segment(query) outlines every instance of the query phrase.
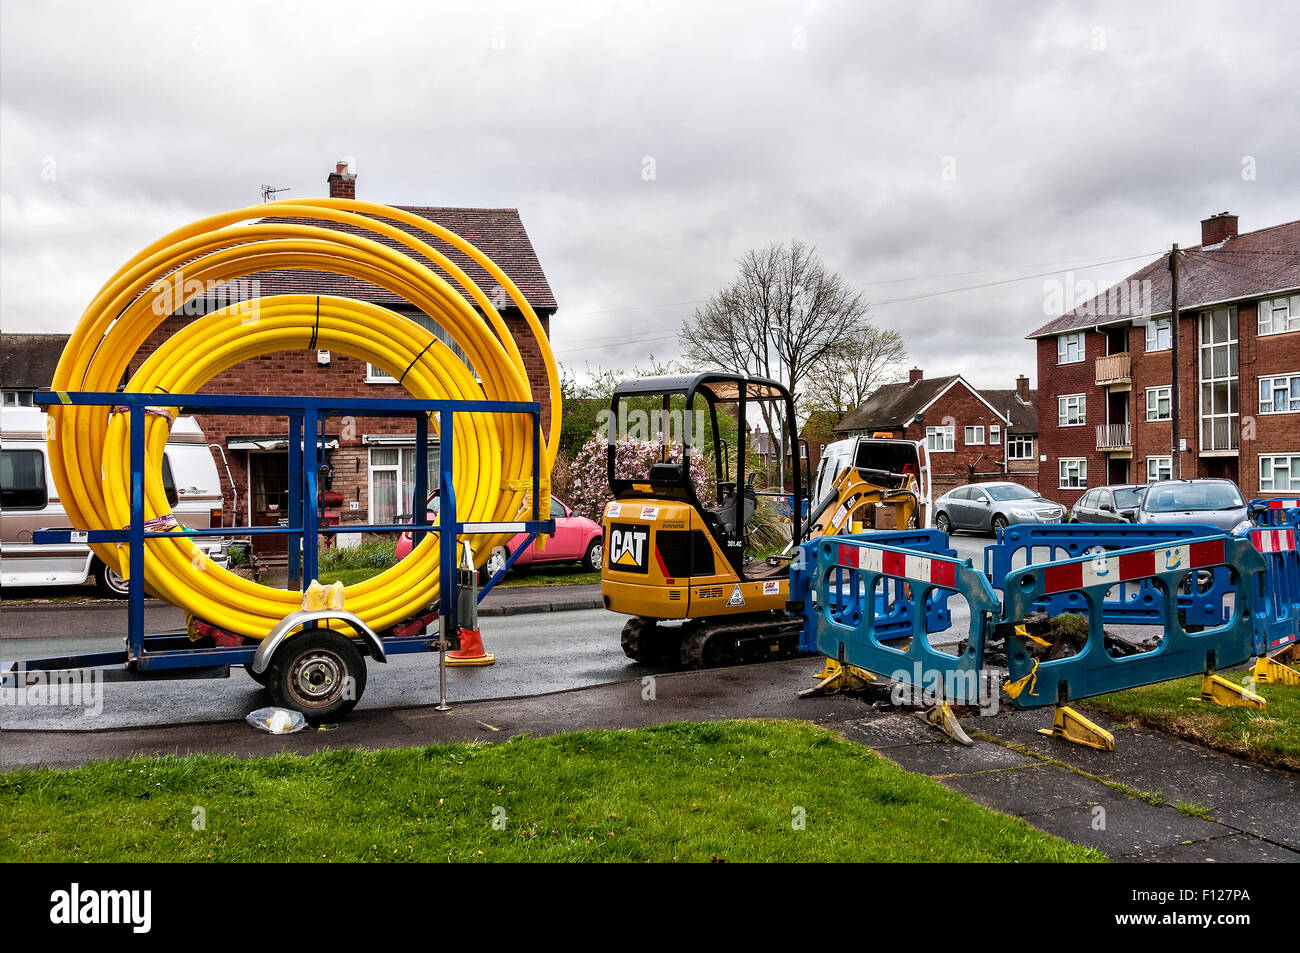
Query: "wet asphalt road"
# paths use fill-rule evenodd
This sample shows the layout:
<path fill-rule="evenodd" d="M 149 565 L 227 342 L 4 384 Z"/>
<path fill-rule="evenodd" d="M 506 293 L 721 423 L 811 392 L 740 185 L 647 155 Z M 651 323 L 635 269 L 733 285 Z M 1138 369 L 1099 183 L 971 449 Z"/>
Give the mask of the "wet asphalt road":
<path fill-rule="evenodd" d="M 448 669 L 448 697 L 452 702 L 537 695 L 639 678 L 669 669 L 645 667 L 626 659 L 621 650 L 619 636 L 626 617 L 597 609 L 480 619 L 486 644 L 499 660 L 493 667 Z M 103 683 L 102 710 L 92 715 L 77 707 L 0 705 L 0 729 L 83 730 L 233 720 L 269 703 L 267 695 L 243 670 L 235 668 L 228 679 Z M 111 602 L 82 606 L 5 607 L 0 613 L 0 659 L 19 660 L 50 655 L 121 649 L 126 628 L 126 606 Z M 379 709 L 436 703 L 438 694 L 437 656 L 429 652 L 394 657 L 386 664 L 368 664 L 368 684 L 357 709 Z M 159 631 L 183 626 L 182 611 L 153 601 L 146 608 L 146 631 Z M 952 599 L 953 625 L 950 631 L 930 637 L 936 646 L 965 637 L 969 618 L 960 599 Z M 952 546 L 982 568 L 985 537 L 955 536 Z"/>

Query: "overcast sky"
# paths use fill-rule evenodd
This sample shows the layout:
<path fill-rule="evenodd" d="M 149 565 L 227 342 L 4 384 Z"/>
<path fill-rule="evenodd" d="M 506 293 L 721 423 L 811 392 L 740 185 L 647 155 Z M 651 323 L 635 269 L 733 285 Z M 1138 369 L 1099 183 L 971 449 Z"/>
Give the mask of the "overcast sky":
<path fill-rule="evenodd" d="M 959 371 L 979 387 L 1011 387 L 1018 372 L 1034 375 L 1034 347 L 1023 336 L 1044 322 L 1045 280 L 1113 282 L 1174 243 L 1198 244 L 1200 218 L 1226 209 L 1240 215 L 1242 232 L 1300 218 L 1300 111 L 1297 107 L 1296 5 L 1205 3 L 658 3 L 134 2 L 62 3 L 0 0 L 0 326 L 5 331 L 68 331 L 107 275 L 152 239 L 195 218 L 258 201 L 262 183 L 291 188 L 285 197 L 319 196 L 336 159 L 351 158 L 360 198 L 384 203 L 518 207 L 560 304 L 551 332 L 562 364 L 618 366 L 678 355 L 675 330 L 697 303 L 727 283 L 746 248 L 797 238 L 816 245 L 827 264 L 867 292 L 876 322 L 903 332 L 910 358 L 932 376 Z"/>

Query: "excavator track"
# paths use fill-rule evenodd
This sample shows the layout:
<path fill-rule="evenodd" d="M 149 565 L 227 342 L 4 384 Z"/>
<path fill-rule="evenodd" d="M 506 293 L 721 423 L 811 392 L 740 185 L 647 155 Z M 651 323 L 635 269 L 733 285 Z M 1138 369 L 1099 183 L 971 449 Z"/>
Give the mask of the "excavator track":
<path fill-rule="evenodd" d="M 627 657 L 643 664 L 677 664 L 682 627 L 661 627 L 656 620 L 642 617 L 633 617 L 626 622 L 621 635 L 622 649 Z"/>
<path fill-rule="evenodd" d="M 683 626 L 680 647 L 680 662 L 684 667 L 695 669 L 714 668 L 733 664 L 790 658 L 798 654 L 798 643 L 801 621 L 781 613 L 765 613 L 752 616 L 691 620 Z"/>

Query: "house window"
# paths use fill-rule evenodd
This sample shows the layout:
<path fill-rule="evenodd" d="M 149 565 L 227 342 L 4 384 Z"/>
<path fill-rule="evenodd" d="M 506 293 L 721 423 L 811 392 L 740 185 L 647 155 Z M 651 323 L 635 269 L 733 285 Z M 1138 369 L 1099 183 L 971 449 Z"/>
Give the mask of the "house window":
<path fill-rule="evenodd" d="M 465 352 L 452 338 L 448 332 L 422 312 L 403 314 L 430 332 L 451 350 L 452 354 L 478 377 Z M 398 379 L 380 367 L 367 363 L 366 383 L 397 384 Z"/>
<path fill-rule="evenodd" d="M 369 454 L 369 523 L 377 525 L 397 523 L 400 518 L 409 518 L 414 511 L 412 501 L 415 485 L 415 447 L 372 447 Z M 430 446 L 426 460 L 427 470 L 426 485 L 429 491 L 438 488 L 438 454 L 436 446 Z"/>
<path fill-rule="evenodd" d="M 985 442 L 985 428 L 982 426 L 967 426 L 964 432 L 964 443 L 967 445 L 983 445 Z"/>
<path fill-rule="evenodd" d="M 926 445 L 928 450 L 932 452 L 949 452 L 954 450 L 955 434 L 955 426 L 947 426 L 943 427 L 926 427 Z"/>
<path fill-rule="evenodd" d="M 1260 377 L 1259 382 L 1259 410 L 1260 414 L 1281 413 L 1300 411 L 1300 375 L 1282 375 L 1270 377 Z"/>
<path fill-rule="evenodd" d="M 1151 483 L 1161 480 L 1168 480 L 1172 478 L 1172 456 L 1150 456 L 1146 458 L 1147 474 L 1147 482 Z"/>
<path fill-rule="evenodd" d="M 1058 364 L 1078 363 L 1084 360 L 1084 332 L 1076 332 L 1058 336 Z"/>
<path fill-rule="evenodd" d="M 1087 487 L 1087 461 L 1083 458 L 1064 458 L 1059 461 L 1059 489 L 1078 489 Z"/>
<path fill-rule="evenodd" d="M 1238 317 L 1236 308 L 1224 308 L 1200 313 L 1199 333 L 1201 449 L 1208 451 L 1236 450 L 1237 446 L 1238 422 Z"/>
<path fill-rule="evenodd" d="M 1300 490 L 1300 455 L 1259 455 L 1259 487 L 1261 492 L 1288 492 Z"/>
<path fill-rule="evenodd" d="M 1007 445 L 1007 455 L 1009 460 L 1032 460 L 1034 455 L 1033 437 L 1024 435 L 1009 435 Z"/>
<path fill-rule="evenodd" d="M 1172 419 L 1171 396 L 1172 386 L 1148 387 L 1145 392 L 1146 406 L 1146 421 L 1167 421 Z"/>
<path fill-rule="evenodd" d="M 1086 395 L 1079 394 L 1058 397 L 1058 426 L 1078 426 L 1086 423 Z"/>
<path fill-rule="evenodd" d="M 1001 442 L 1001 430 L 1000 425 L 991 425 L 989 428 L 989 445 L 999 445 Z"/>
<path fill-rule="evenodd" d="M 34 406 L 34 395 L 32 391 L 14 390 L 5 390 L 3 393 L 3 406 L 10 407 L 30 407 Z"/>
<path fill-rule="evenodd" d="M 1292 295 L 1288 297 L 1282 297 L 1260 301 L 1258 305 L 1258 335 L 1283 333 L 1300 329 L 1300 295 Z"/>
<path fill-rule="evenodd" d="M 1146 324 L 1145 339 L 1145 348 L 1147 352 L 1167 350 L 1172 348 L 1171 333 L 1171 317 L 1153 318 Z"/>

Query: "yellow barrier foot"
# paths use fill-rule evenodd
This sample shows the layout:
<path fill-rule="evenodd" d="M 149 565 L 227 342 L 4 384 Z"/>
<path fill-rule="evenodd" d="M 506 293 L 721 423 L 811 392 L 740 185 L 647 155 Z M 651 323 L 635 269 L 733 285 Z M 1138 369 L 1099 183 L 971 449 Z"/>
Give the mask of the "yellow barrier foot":
<path fill-rule="evenodd" d="M 819 685 L 797 693 L 800 698 L 816 696 L 831 695 L 844 691 L 860 690 L 877 681 L 877 677 L 865 670 L 851 665 L 846 665 L 827 657 L 823 672 L 818 673 Z"/>
<path fill-rule="evenodd" d="M 1277 662 L 1289 665 L 1300 665 L 1300 642 L 1296 642 L 1279 651 L 1272 656 L 1272 659 Z"/>
<path fill-rule="evenodd" d="M 1111 751 L 1115 750 L 1115 739 L 1111 733 L 1067 706 L 1058 706 L 1055 710 L 1053 727 L 1049 729 L 1039 729 L 1040 734 L 1065 740 L 1072 743 L 1100 750 Z"/>
<path fill-rule="evenodd" d="M 939 702 L 923 712 L 917 712 L 917 717 L 941 731 L 959 743 L 971 747 L 974 743 L 964 730 L 950 707 L 946 702 Z"/>
<path fill-rule="evenodd" d="M 1206 674 L 1202 680 L 1201 700 L 1215 703 L 1221 706 L 1235 706 L 1262 709 L 1266 708 L 1266 699 L 1241 685 L 1236 684 L 1218 675 Z"/>
<path fill-rule="evenodd" d="M 1300 686 L 1300 672 L 1271 658 L 1262 656 L 1257 659 L 1252 675 L 1257 683 L 1293 686 Z"/>

